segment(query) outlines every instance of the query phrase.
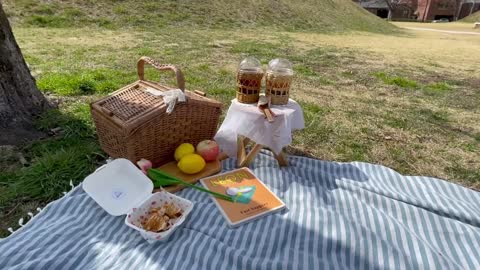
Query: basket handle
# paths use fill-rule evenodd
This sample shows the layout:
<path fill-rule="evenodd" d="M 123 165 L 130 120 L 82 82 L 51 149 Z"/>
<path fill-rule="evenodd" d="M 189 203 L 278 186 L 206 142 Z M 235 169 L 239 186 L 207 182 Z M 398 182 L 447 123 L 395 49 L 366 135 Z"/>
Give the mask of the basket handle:
<path fill-rule="evenodd" d="M 137 65 L 137 70 L 138 76 L 140 80 L 144 80 L 144 67 L 145 63 L 147 63 L 151 65 L 158 70 L 171 70 L 175 73 L 177 81 L 177 85 L 179 89 L 181 89 L 183 93 L 185 90 L 185 82 L 183 74 L 180 69 L 170 64 L 161 64 L 149 57 L 143 56 L 138 60 Z"/>

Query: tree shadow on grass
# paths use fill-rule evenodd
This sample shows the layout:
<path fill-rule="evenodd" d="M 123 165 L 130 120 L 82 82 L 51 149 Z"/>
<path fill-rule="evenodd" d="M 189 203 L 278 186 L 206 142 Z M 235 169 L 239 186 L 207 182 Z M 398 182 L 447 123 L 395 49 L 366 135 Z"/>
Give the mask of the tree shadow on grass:
<path fill-rule="evenodd" d="M 286 149 L 286 153 L 290 155 L 300 156 L 305 157 L 316 159 L 318 158 L 311 153 L 306 151 L 307 150 L 302 149 L 292 146 L 287 146 Z"/>
<path fill-rule="evenodd" d="M 16 150 L 24 159 L 27 163 L 22 165 L 18 159 L 12 158 L 9 164 L 3 163 L 0 172 L 0 221 L 0 237 L 8 235 L 7 227 L 18 228 L 18 218 L 28 219 L 27 212 L 35 213 L 37 207 L 42 207 L 49 202 L 63 196 L 63 192 L 71 189 L 70 183 L 77 185 L 103 161 L 108 157 L 100 149 L 97 141 L 94 128 L 91 122 L 88 104 L 81 103 L 67 104 L 63 109 L 53 109 L 43 114 L 36 123 L 38 128 L 41 132 L 48 133 L 54 128 L 58 133 L 30 143 Z"/>

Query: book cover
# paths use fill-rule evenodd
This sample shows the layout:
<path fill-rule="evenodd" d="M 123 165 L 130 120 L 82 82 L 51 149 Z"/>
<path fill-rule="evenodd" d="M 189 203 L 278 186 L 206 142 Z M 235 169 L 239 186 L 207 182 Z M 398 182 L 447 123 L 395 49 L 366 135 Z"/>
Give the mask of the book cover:
<path fill-rule="evenodd" d="M 215 192 L 225 194 L 234 198 L 235 203 L 231 202 L 211 196 L 230 226 L 234 227 L 243 223 L 280 210 L 285 208 L 285 204 L 272 192 L 247 168 L 242 168 L 199 180 L 205 188 Z"/>

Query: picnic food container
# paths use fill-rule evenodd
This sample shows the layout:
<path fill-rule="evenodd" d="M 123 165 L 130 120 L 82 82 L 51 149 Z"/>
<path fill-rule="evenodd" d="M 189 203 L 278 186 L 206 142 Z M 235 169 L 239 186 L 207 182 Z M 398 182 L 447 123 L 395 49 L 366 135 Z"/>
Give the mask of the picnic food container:
<path fill-rule="evenodd" d="M 108 213 L 114 216 L 127 215 L 125 219 L 125 224 L 139 232 L 145 240 L 151 243 L 158 241 L 166 241 L 169 237 L 185 220 L 193 208 L 193 202 L 174 195 L 163 190 L 152 194 L 154 186 L 151 180 L 146 176 L 132 163 L 129 160 L 120 158 L 113 161 L 101 167 L 85 179 L 82 186 L 86 193 L 93 199 Z M 148 213 L 152 207 L 161 206 L 166 203 L 170 203 L 181 210 L 181 216 L 175 220 L 173 224 L 166 231 L 158 232 L 145 231 L 140 223 L 147 217 Z"/>
<path fill-rule="evenodd" d="M 191 211 L 193 207 L 193 203 L 190 201 L 174 195 L 165 191 L 152 194 L 139 208 L 134 208 L 132 212 L 127 215 L 125 222 L 128 226 L 140 232 L 144 239 L 145 239 L 151 243 L 157 241 L 166 241 L 169 237 L 185 220 L 187 214 Z M 168 230 L 161 232 L 157 232 L 147 231 L 142 228 L 141 221 L 144 220 L 149 211 L 152 207 L 165 204 L 166 203 L 173 204 L 182 209 L 182 216 L 175 221 Z"/>
<path fill-rule="evenodd" d="M 140 58 L 137 64 L 137 69 L 139 80 L 116 91 L 110 95 L 91 104 L 91 113 L 96 127 L 97 133 L 102 149 L 113 158 L 126 158 L 135 163 L 142 158 L 150 160 L 156 166 L 172 161 L 175 148 L 180 144 L 187 141 L 195 145 L 201 141 L 208 139 L 212 139 L 216 132 L 217 126 L 221 112 L 221 103 L 212 99 L 206 98 L 203 93 L 196 91 L 192 92 L 185 90 L 185 82 L 181 70 L 172 65 L 159 63 L 146 56 Z M 185 94 L 186 102 L 177 103 L 171 113 L 167 113 L 167 106 L 162 95 L 167 91 L 175 88 L 144 79 L 144 67 L 145 63 L 149 64 L 159 71 L 169 70 L 176 74 L 177 87 Z"/>
<path fill-rule="evenodd" d="M 293 72 L 292 63 L 286 59 L 278 58 L 270 61 L 268 65 L 266 76 L 266 94 L 270 99 L 272 105 L 284 105 L 288 103 L 289 99 L 290 90 L 291 84 L 293 77 Z"/>
<path fill-rule="evenodd" d="M 261 63 L 256 58 L 252 57 L 248 57 L 240 62 L 239 67 L 237 74 L 237 87 L 236 96 L 237 100 L 241 103 L 256 103 L 258 102 L 261 89 L 261 84 L 264 73 L 261 67 Z"/>

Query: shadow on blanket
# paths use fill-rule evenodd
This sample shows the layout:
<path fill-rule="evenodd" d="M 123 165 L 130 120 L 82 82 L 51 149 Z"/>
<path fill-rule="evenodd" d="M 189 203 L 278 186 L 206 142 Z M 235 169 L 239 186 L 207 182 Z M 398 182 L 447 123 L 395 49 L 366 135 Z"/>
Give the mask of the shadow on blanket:
<path fill-rule="evenodd" d="M 275 179 L 276 182 L 273 187 L 275 193 L 281 197 L 294 185 L 300 185 L 302 189 L 307 187 L 317 197 L 322 199 L 324 204 L 333 206 L 332 194 L 338 187 L 338 181 L 359 182 L 365 182 L 370 179 L 365 173 L 352 164 L 323 161 L 296 157 L 289 159 L 289 166 L 284 168 L 280 167 L 270 151 L 261 151 L 261 158 L 257 158 L 251 167 L 261 180 L 266 177 Z"/>

